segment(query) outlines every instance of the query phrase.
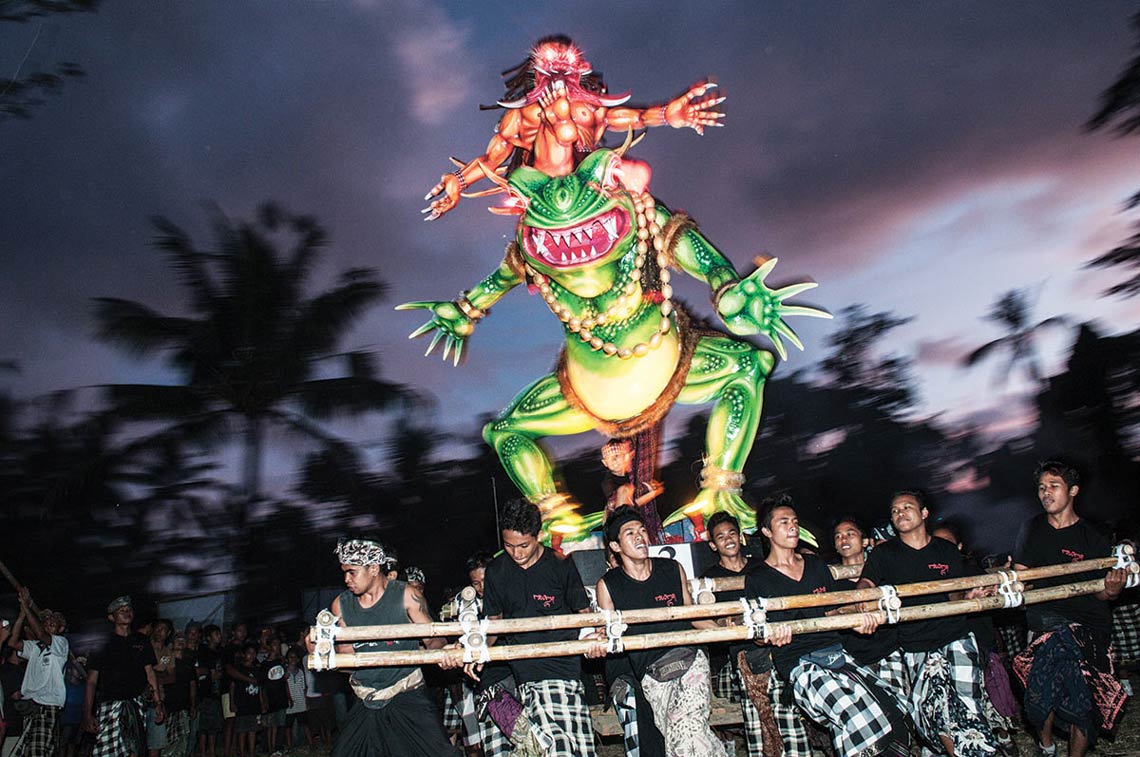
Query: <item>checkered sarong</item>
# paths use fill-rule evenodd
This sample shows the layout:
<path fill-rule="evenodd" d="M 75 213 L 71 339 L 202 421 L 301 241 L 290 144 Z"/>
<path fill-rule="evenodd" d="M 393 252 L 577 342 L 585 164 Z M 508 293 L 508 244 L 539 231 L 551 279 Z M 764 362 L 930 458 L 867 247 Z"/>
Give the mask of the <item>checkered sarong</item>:
<path fill-rule="evenodd" d="M 168 713 L 165 720 L 167 735 L 167 746 L 161 750 L 161 757 L 184 757 L 187 753 L 189 747 L 190 723 L 188 710 L 172 713 Z"/>
<path fill-rule="evenodd" d="M 457 703 L 452 695 L 450 686 L 444 686 L 443 691 L 442 716 L 442 724 L 445 732 L 450 733 L 461 731 L 462 723 Z"/>
<path fill-rule="evenodd" d="M 34 712 L 24 718 L 24 729 L 18 744 L 12 753 L 12 757 L 49 757 L 53 752 L 56 736 L 56 721 L 63 707 L 45 705 L 33 701 Z"/>
<path fill-rule="evenodd" d="M 742 671 L 737 670 L 734 679 L 737 695 L 741 708 L 743 727 L 748 757 L 764 757 L 761 714 L 749 696 L 745 692 L 746 690 Z"/>
<path fill-rule="evenodd" d="M 1112 645 L 1115 661 L 1118 666 L 1131 665 L 1140 661 L 1140 604 L 1134 603 L 1118 604 L 1113 608 L 1112 617 Z"/>
<path fill-rule="evenodd" d="M 713 681 L 713 695 L 717 697 L 731 701 L 737 701 L 739 697 L 737 678 L 735 667 L 731 659 L 719 669 Z"/>
<path fill-rule="evenodd" d="M 879 660 L 872 670 L 883 684 L 895 695 L 901 709 L 908 711 L 908 703 L 911 687 L 908 669 L 901 650 L 895 650 L 889 655 Z"/>
<path fill-rule="evenodd" d="M 786 700 L 785 690 L 787 686 L 773 669 L 769 678 L 768 693 L 774 718 L 781 737 L 784 757 L 812 757 L 812 751 L 806 728 L 799 710 L 794 704 Z"/>
<path fill-rule="evenodd" d="M 584 699 L 584 689 L 581 682 L 558 679 L 522 683 L 518 688 L 519 697 L 536 739 L 549 756 L 582 757 L 592 757 L 595 753 L 593 726 L 588 708 Z"/>
<path fill-rule="evenodd" d="M 979 757 L 998 753 L 997 740 L 987 719 L 987 709 L 984 704 L 983 669 L 972 633 L 939 649 L 926 652 L 909 652 L 904 655 L 912 684 L 910 710 L 917 731 L 929 744 L 941 747 L 940 736 L 945 734 L 952 740 L 955 752 L 960 757 Z"/>
<path fill-rule="evenodd" d="M 511 753 L 513 746 L 510 740 L 489 717 L 479 721 L 479 738 L 485 757 L 508 757 Z"/>
<path fill-rule="evenodd" d="M 847 757 L 880 752 L 885 746 L 884 737 L 892 731 L 891 716 L 868 687 L 879 685 L 887 699 L 893 698 L 891 693 L 879 683 L 874 673 L 858 665 L 845 650 L 841 668 L 828 669 L 802 658 L 789 674 L 797 704 L 815 721 L 826 726 L 830 732 L 836 753 Z M 909 735 L 895 734 L 899 741 L 906 741 Z"/>
<path fill-rule="evenodd" d="M 1007 613 L 1001 613 L 994 618 L 994 627 L 997 632 L 1004 650 L 1004 655 L 1007 661 L 1024 651 L 1028 642 L 1028 630 L 1024 621 L 1024 614 L 1014 618 Z"/>
<path fill-rule="evenodd" d="M 639 729 L 637 720 L 636 701 L 636 692 L 630 678 L 618 676 L 610 686 L 610 695 L 615 714 L 622 728 L 624 750 L 626 757 L 639 757 L 640 753 Z"/>
<path fill-rule="evenodd" d="M 133 699 L 102 702 L 98 707 L 95 718 L 99 727 L 91 757 L 126 757 L 131 754 L 140 755 L 145 753 L 143 709 L 142 696 Z"/>
<path fill-rule="evenodd" d="M 465 681 L 461 686 L 462 695 L 455 709 L 463 731 L 462 743 L 467 747 L 477 746 L 481 741 L 481 730 L 476 713 L 476 709 L 473 690 Z M 445 729 L 448 727 L 445 718 Z"/>

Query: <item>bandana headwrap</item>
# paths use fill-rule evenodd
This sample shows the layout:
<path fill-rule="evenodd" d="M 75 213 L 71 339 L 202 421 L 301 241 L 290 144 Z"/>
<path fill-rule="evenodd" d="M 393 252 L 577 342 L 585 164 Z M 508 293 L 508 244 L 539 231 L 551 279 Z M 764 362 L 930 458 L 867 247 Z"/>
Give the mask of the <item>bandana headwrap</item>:
<path fill-rule="evenodd" d="M 414 566 L 410 566 L 406 569 L 406 573 L 408 582 L 418 582 L 426 585 L 426 575 L 422 569 Z"/>
<path fill-rule="evenodd" d="M 130 596 L 125 595 L 116 598 L 111 601 L 107 607 L 107 614 L 112 614 L 121 607 L 130 607 L 132 603 Z"/>
<path fill-rule="evenodd" d="M 384 565 L 388 559 L 384 549 L 378 542 L 360 539 L 338 540 L 337 546 L 335 550 L 339 563 L 351 565 Z"/>
<path fill-rule="evenodd" d="M 620 530 L 625 524 L 633 521 L 640 522 L 644 525 L 644 519 L 636 508 L 628 507 L 618 508 L 605 523 L 605 532 L 607 541 L 618 541 Z"/>

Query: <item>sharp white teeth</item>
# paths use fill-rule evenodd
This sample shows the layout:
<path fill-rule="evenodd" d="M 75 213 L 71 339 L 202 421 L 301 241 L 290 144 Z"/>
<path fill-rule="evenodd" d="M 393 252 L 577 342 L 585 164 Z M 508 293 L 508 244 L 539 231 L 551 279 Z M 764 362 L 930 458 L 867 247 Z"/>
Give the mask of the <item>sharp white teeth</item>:
<path fill-rule="evenodd" d="M 589 253 L 589 259 L 593 259 L 599 256 L 594 245 L 591 245 Z"/>
<path fill-rule="evenodd" d="M 603 218 L 601 222 L 604 228 L 612 240 L 617 238 L 617 218 L 611 215 Z"/>
<path fill-rule="evenodd" d="M 570 232 L 569 235 L 575 245 L 581 245 L 582 241 L 577 232 Z"/>
<path fill-rule="evenodd" d="M 581 231 L 582 235 L 585 239 L 592 239 L 591 228 L 593 227 L 587 227 Z"/>
<path fill-rule="evenodd" d="M 561 255 L 561 261 L 562 263 L 566 263 L 568 262 L 567 257 L 567 255 L 564 251 Z"/>

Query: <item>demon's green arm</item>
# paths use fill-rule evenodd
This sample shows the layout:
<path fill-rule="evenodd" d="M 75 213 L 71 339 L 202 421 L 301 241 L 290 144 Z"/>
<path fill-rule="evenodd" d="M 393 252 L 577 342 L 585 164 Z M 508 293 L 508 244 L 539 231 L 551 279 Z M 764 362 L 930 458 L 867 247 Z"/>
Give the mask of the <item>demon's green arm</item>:
<path fill-rule="evenodd" d="M 730 261 L 726 258 L 695 229 L 689 228 L 682 233 L 673 248 L 673 263 L 685 272 L 710 286 L 714 306 L 729 330 L 738 335 L 762 334 L 768 337 L 781 357 L 786 359 L 787 353 L 781 337 L 802 350 L 802 342 L 783 319 L 788 316 L 804 316 L 830 318 L 830 314 L 812 307 L 788 305 L 783 302 L 796 294 L 815 288 L 817 284 L 813 282 L 800 283 L 773 290 L 766 285 L 765 280 L 776 264 L 777 258 L 769 259 L 748 277 L 740 278 Z M 657 207 L 658 225 L 663 229 L 670 216 L 669 211 L 659 203 Z"/>
<path fill-rule="evenodd" d="M 433 313 L 430 320 L 410 334 L 408 338 L 415 338 L 434 330 L 436 331 L 424 355 L 431 353 L 438 343 L 443 340 L 442 358 L 446 361 L 449 355 L 453 354 L 453 364 L 458 366 L 466 338 L 473 332 L 475 324 L 489 313 L 490 307 L 522 281 L 505 257 L 499 267 L 472 289 L 462 293 L 455 301 L 417 301 L 397 305 L 396 310 L 426 309 Z"/>

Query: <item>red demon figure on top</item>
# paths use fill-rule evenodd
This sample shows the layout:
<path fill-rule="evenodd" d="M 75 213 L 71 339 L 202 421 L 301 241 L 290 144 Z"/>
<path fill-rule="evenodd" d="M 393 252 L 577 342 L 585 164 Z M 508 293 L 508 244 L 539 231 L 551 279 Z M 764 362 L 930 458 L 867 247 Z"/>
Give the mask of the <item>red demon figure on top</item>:
<path fill-rule="evenodd" d="M 484 155 L 466 163 L 455 161 L 460 168 L 444 176 L 425 196 L 425 200 L 435 198 L 424 212 L 428 221 L 438 218 L 456 206 L 463 191 L 484 177 L 486 171 L 505 170 L 528 164 L 552 177 L 572 173 L 581 157 L 594 149 L 606 130 L 624 131 L 666 125 L 676 128 L 689 127 L 702 134 L 706 126 L 720 126 L 724 113 L 714 110 L 725 98 L 705 95 L 718 85 L 705 80 L 670 102 L 645 108 L 623 107 L 631 94 L 609 95 L 603 82 L 575 44 L 567 36 L 555 35 L 540 39 L 525 62 L 505 72 L 507 93 L 496 105 L 508 110 L 502 117 Z M 629 190 L 641 193 L 649 183 L 650 170 L 646 164 L 628 160 L 624 161 L 622 182 Z"/>

